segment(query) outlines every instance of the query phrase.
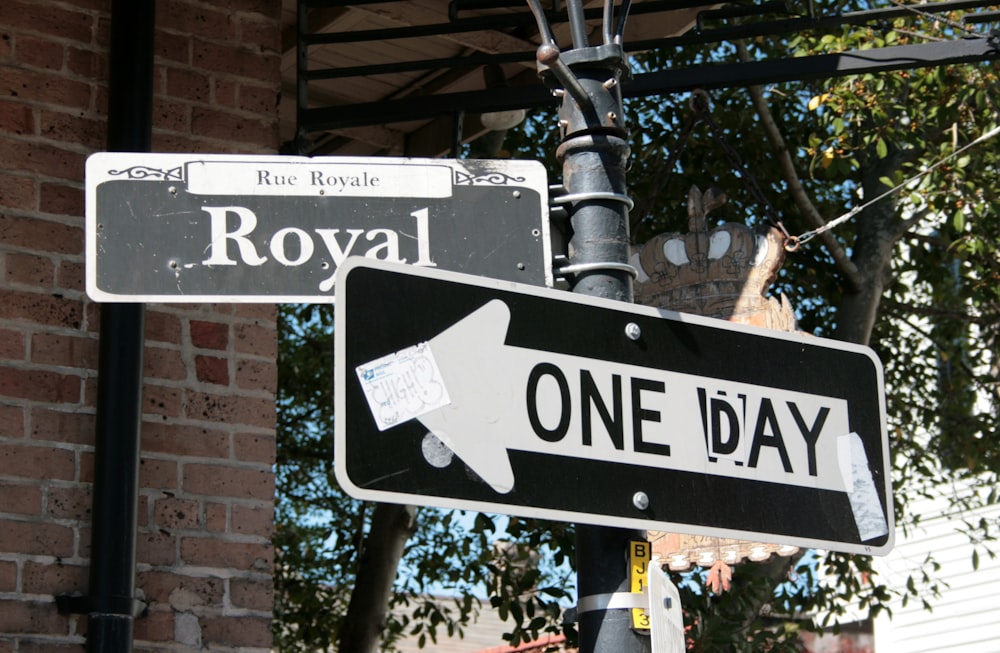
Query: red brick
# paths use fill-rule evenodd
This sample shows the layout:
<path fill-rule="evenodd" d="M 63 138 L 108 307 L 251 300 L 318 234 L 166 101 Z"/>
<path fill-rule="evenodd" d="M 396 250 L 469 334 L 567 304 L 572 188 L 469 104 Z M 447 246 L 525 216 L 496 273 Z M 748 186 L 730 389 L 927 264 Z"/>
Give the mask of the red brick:
<path fill-rule="evenodd" d="M 14 592 L 17 586 L 17 564 L 11 561 L 0 561 L 0 592 Z M 0 647 L 0 651 L 4 650 Z"/>
<path fill-rule="evenodd" d="M 236 385 L 241 388 L 253 390 L 263 390 L 274 394 L 277 390 L 277 366 L 274 362 L 253 360 L 241 360 L 236 367 Z"/>
<path fill-rule="evenodd" d="M 57 365 L 97 370 L 99 341 L 93 338 L 51 334 L 47 333 L 40 333 L 32 336 L 31 345 L 31 359 L 33 363 L 52 365 Z"/>
<path fill-rule="evenodd" d="M 168 67 L 166 71 L 166 92 L 170 97 L 194 102 L 209 103 L 211 99 L 211 83 L 208 77 L 199 71 L 185 68 Z"/>
<path fill-rule="evenodd" d="M 44 639 L 39 641 L 34 641 L 22 639 L 19 644 L 18 653 L 85 653 L 85 644 L 61 643 L 55 643 L 48 639 Z M 80 629 L 86 620 L 80 618 L 77 622 L 77 628 Z M 72 635 L 85 636 L 84 632 L 79 632 Z"/>
<path fill-rule="evenodd" d="M 32 178 L 0 173 L 0 206 L 24 210 L 34 210 L 37 205 L 35 191 L 35 183 Z M 3 230 L 3 224 L 9 219 L 5 216 L 0 216 L 0 230 Z"/>
<path fill-rule="evenodd" d="M 209 502 L 205 504 L 206 522 L 206 530 L 212 532 L 223 533 L 228 532 L 228 508 L 227 504 Z"/>
<path fill-rule="evenodd" d="M 181 557 L 184 563 L 191 565 L 267 572 L 272 569 L 273 557 L 273 550 L 270 544 L 263 544 L 225 541 L 217 538 L 204 538 L 186 537 L 181 540 Z"/>
<path fill-rule="evenodd" d="M 223 350 L 227 348 L 229 336 L 229 325 L 224 323 L 193 320 L 190 323 L 191 342 L 194 346 L 199 348 Z"/>
<path fill-rule="evenodd" d="M 15 599 L 0 599 L 0 633 L 42 634 L 50 636 L 69 633 L 69 617 L 58 614 L 53 602 L 37 601 L 27 601 Z M 23 645 L 18 651 L 25 651 Z"/>
<path fill-rule="evenodd" d="M 245 144 L 223 143 L 195 137 L 189 134 L 180 134 L 167 132 L 153 131 L 153 151 L 178 152 L 185 152 L 193 154 L 204 153 L 226 153 L 238 150 L 246 152 Z"/>
<path fill-rule="evenodd" d="M 184 380 L 187 376 L 187 369 L 179 350 L 146 345 L 144 352 L 144 376 L 152 378 L 174 380 Z"/>
<path fill-rule="evenodd" d="M 28 561 L 24 565 L 22 576 L 23 591 L 26 593 L 51 595 L 76 592 L 85 593 L 88 588 L 88 567 L 56 563 L 44 564 Z"/>
<path fill-rule="evenodd" d="M 80 172 L 84 167 L 86 157 L 84 153 L 45 142 L 36 140 L 31 141 L 29 147 L 25 141 L 0 137 L 0 151 L 5 151 L 3 165 L 9 169 L 18 169 L 60 179 L 73 180 L 79 177 Z M 71 106 L 79 106 L 79 102 L 64 102 Z M 5 68 L 0 68 L 1 77 Z"/>
<path fill-rule="evenodd" d="M 217 108 L 223 107 L 226 108 L 236 108 L 238 102 L 236 102 L 239 84 L 231 79 L 221 78 L 216 77 L 213 81 L 213 105 Z"/>
<path fill-rule="evenodd" d="M 45 522 L 33 521 L 17 521 L 3 518 L 0 522 L 0 551 L 7 552 L 15 552 L 25 555 L 45 555 L 65 558 L 73 555 L 73 531 L 70 527 Z M 0 607 L 0 622 L 4 610 Z M 4 628 L 0 626 L 0 632 L 8 632 Z"/>
<path fill-rule="evenodd" d="M 171 417 L 176 417 L 181 415 L 183 408 L 183 391 L 177 388 L 162 386 L 147 382 L 144 386 L 143 395 L 143 411 L 151 413 Z"/>
<path fill-rule="evenodd" d="M 224 44 L 203 40 L 196 37 L 192 41 L 192 62 L 195 68 L 227 75 L 255 80 L 268 79 L 278 79 L 280 75 L 280 58 L 277 53 L 269 54 L 256 51 L 250 48 L 235 48 L 230 44 Z"/>
<path fill-rule="evenodd" d="M 200 505 L 198 501 L 173 497 L 169 497 L 155 501 L 154 506 L 154 517 L 156 526 L 170 530 L 179 529 L 193 529 L 198 528 L 200 521 L 199 515 L 200 511 Z"/>
<path fill-rule="evenodd" d="M 274 360 L 277 356 L 277 334 L 274 327 L 254 324 L 240 324 L 234 326 L 234 348 L 237 352 L 250 354 Z"/>
<path fill-rule="evenodd" d="M 54 372 L 6 367 L 0 367 L 0 396 L 13 397 L 51 403 L 76 403 L 80 401 L 81 394 L 82 380 L 80 376 L 64 374 Z"/>
<path fill-rule="evenodd" d="M 265 648 L 270 648 L 272 643 L 271 620 L 263 617 L 255 617 L 241 616 L 239 617 L 205 617 L 201 618 L 203 645 L 211 649 L 217 646 L 241 646 Z"/>
<path fill-rule="evenodd" d="M 6 476 L 40 479 L 61 480 L 73 480 L 75 476 L 75 458 L 73 450 L 8 442 L 0 444 L 0 468 Z"/>
<path fill-rule="evenodd" d="M 18 40 L 18 57 L 19 63 L 31 67 L 47 69 L 53 71 L 58 71 L 63 68 L 64 58 L 64 48 L 61 44 L 48 39 L 38 39 L 21 35 Z"/>
<path fill-rule="evenodd" d="M 275 89 L 271 87 L 263 87 L 244 84 L 239 88 L 239 103 L 237 108 L 243 111 L 265 115 L 269 112 L 273 112 L 277 109 L 280 93 Z"/>
<path fill-rule="evenodd" d="M 94 79 L 102 78 L 106 77 L 106 73 L 102 75 L 101 62 L 101 57 L 95 52 L 88 49 L 73 47 L 67 47 L 66 66 L 67 70 L 71 73 L 82 77 Z"/>
<path fill-rule="evenodd" d="M 279 19 L 281 7 L 277 4 L 268 0 L 232 0 L 229 5 L 230 9 L 235 13 L 242 13 L 257 14 L 275 21 Z"/>
<path fill-rule="evenodd" d="M 245 425 L 273 429 L 275 424 L 275 403 L 273 398 L 250 397 L 203 393 L 191 391 L 186 393 L 185 416 L 194 419 L 222 422 L 232 425 Z"/>
<path fill-rule="evenodd" d="M 153 101 L 153 117 L 158 130 L 185 132 L 190 129 L 191 117 L 191 109 L 189 104 L 160 96 L 156 96 Z"/>
<path fill-rule="evenodd" d="M 153 421 L 147 421 L 142 423 L 142 451 L 161 453 L 183 457 L 229 458 L 229 434 L 223 431 L 202 427 L 169 424 Z"/>
<path fill-rule="evenodd" d="M 161 642 L 171 642 L 174 638 L 174 611 L 151 610 L 140 619 L 134 621 L 134 641 Z"/>
<path fill-rule="evenodd" d="M 183 0 L 158 0 L 157 5 L 157 25 L 161 28 L 191 35 L 208 37 L 214 40 L 225 41 L 236 41 L 236 33 L 233 23 L 232 13 L 227 5 L 226 10 L 217 9 L 203 5 L 196 5 Z"/>
<path fill-rule="evenodd" d="M 137 562 L 144 563 L 155 566 L 171 566 L 177 564 L 176 545 L 176 540 L 171 534 L 157 530 L 152 532 L 142 531 L 138 532 L 136 543 L 136 556 Z"/>
<path fill-rule="evenodd" d="M 55 279 L 55 264 L 51 258 L 30 254 L 24 254 L 12 252 L 5 254 L 6 262 L 5 279 L 8 283 L 33 286 L 45 289 L 51 289 Z"/>
<path fill-rule="evenodd" d="M 84 146 L 90 149 L 97 150 L 102 149 L 106 140 L 106 121 L 62 112 L 42 112 L 40 128 L 41 136 L 53 141 L 60 141 Z"/>
<path fill-rule="evenodd" d="M 92 492 L 89 486 L 78 485 L 73 487 L 50 487 L 48 493 L 47 508 L 48 514 L 57 519 L 63 519 L 83 521 L 90 521 L 92 502 Z"/>
<path fill-rule="evenodd" d="M 232 524 L 231 529 L 233 533 L 245 535 L 254 535 L 269 538 L 273 535 L 274 527 L 274 513 L 273 504 L 268 503 L 263 506 L 249 506 L 238 504 L 232 505 Z"/>
<path fill-rule="evenodd" d="M 239 17 L 237 27 L 240 33 L 239 39 L 241 43 L 250 44 L 255 44 L 263 51 L 271 53 L 281 53 L 281 31 L 274 29 L 274 21 L 257 16 L 244 14 Z"/>
<path fill-rule="evenodd" d="M 85 214 L 85 193 L 83 189 L 76 186 L 66 184 L 42 182 L 40 188 L 39 208 L 42 212 L 60 215 L 81 216 Z"/>
<path fill-rule="evenodd" d="M 15 247 L 59 254 L 83 255 L 84 233 L 81 228 L 53 221 L 36 218 L 22 218 L 5 215 L 0 215 L 0 241 L 8 247 Z"/>
<path fill-rule="evenodd" d="M 95 457 L 93 451 L 80 451 L 79 471 L 77 480 L 86 483 L 92 483 L 94 479 L 94 461 Z"/>
<path fill-rule="evenodd" d="M 191 37 L 186 34 L 179 34 L 166 31 L 159 27 L 155 32 L 154 42 L 155 54 L 157 58 L 189 65 L 191 61 Z"/>
<path fill-rule="evenodd" d="M 7 133 L 19 135 L 32 135 L 35 130 L 34 112 L 32 108 L 20 102 L 0 101 L 0 124 Z M 11 207 L 3 198 L 2 187 L 0 187 L 0 203 Z"/>
<path fill-rule="evenodd" d="M 64 260 L 60 262 L 57 272 L 56 283 L 59 288 L 71 291 L 84 292 L 85 288 L 85 266 L 81 263 Z"/>
<path fill-rule="evenodd" d="M 0 288 L 0 319 L 20 319 L 46 325 L 78 329 L 81 324 L 83 307 L 81 302 L 50 294 Z"/>
<path fill-rule="evenodd" d="M 198 380 L 202 382 L 223 385 L 228 385 L 229 381 L 229 368 L 227 359 L 223 358 L 199 355 L 195 357 L 196 376 Z"/>
<path fill-rule="evenodd" d="M 42 500 L 42 495 L 36 481 L 30 484 L 5 481 L 0 481 L 0 512 L 25 515 L 33 515 L 37 516 L 41 514 Z"/>
<path fill-rule="evenodd" d="M 7 28 L 16 27 L 44 33 L 56 37 L 87 43 L 92 42 L 95 26 L 95 18 L 88 13 L 57 6 L 53 3 L 45 3 L 44 11 L 39 10 L 38 3 L 27 0 L 5 0 L 0 6 L 0 24 L 4 24 Z"/>
<path fill-rule="evenodd" d="M 233 435 L 233 449 L 235 458 L 241 461 L 263 463 L 269 465 L 275 463 L 276 449 L 275 435 L 269 435 L 245 433 L 238 433 Z"/>
<path fill-rule="evenodd" d="M 94 435 L 96 418 L 93 412 L 88 413 L 72 410 L 67 411 L 37 407 L 32 407 L 31 412 L 31 439 L 39 441 L 64 442 L 79 444 L 91 444 L 94 440 Z"/>
<path fill-rule="evenodd" d="M 0 437 L 18 439 L 25 437 L 25 427 L 24 408 L 18 406 L 4 405 L 0 404 Z"/>
<path fill-rule="evenodd" d="M 0 358 L 12 361 L 24 361 L 26 351 L 24 333 L 8 329 L 0 329 Z"/>
<path fill-rule="evenodd" d="M 261 120 L 204 107 L 193 107 L 191 118 L 191 128 L 194 133 L 222 140 L 229 140 L 241 142 L 262 143 L 268 142 L 274 139 L 277 127 L 277 123 L 273 119 Z"/>
<path fill-rule="evenodd" d="M 273 583 L 269 580 L 265 581 L 239 578 L 230 579 L 230 599 L 233 606 L 247 609 L 260 610 L 271 610 L 274 603 L 274 596 Z"/>
<path fill-rule="evenodd" d="M 273 501 L 274 491 L 273 476 L 269 469 L 248 469 L 222 465 L 187 463 L 183 469 L 183 489 L 185 493 L 218 497 L 231 497 L 241 499 L 255 499 L 265 501 Z"/>
<path fill-rule="evenodd" d="M 145 324 L 145 337 L 147 341 L 163 342 L 173 344 L 180 344 L 181 340 L 181 320 L 175 315 L 154 310 L 147 310 Z"/>
<path fill-rule="evenodd" d="M 148 601 L 154 604 L 169 604 L 170 596 L 177 591 L 195 595 L 202 604 L 210 606 L 221 605 L 223 601 L 224 591 L 224 582 L 221 578 L 181 576 L 174 572 L 156 571 L 148 571 L 137 574 L 137 586 L 142 588 Z"/>
<path fill-rule="evenodd" d="M 140 460 L 139 477 L 140 487 L 162 489 L 175 489 L 178 485 L 178 475 L 177 462 L 170 460 L 143 458 Z"/>
<path fill-rule="evenodd" d="M 234 315 L 245 318 L 252 319 L 257 319 L 257 325 L 275 327 L 277 320 L 277 304 L 272 304 L 237 303 L 239 304 L 231 304 Z"/>

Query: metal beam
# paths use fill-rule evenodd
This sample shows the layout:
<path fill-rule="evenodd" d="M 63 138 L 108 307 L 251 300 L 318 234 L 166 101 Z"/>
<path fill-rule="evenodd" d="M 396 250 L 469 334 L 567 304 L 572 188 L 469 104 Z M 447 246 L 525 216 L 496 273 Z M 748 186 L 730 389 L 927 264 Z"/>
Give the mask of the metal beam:
<path fill-rule="evenodd" d="M 725 88 L 800 80 L 807 81 L 851 75 L 984 61 L 1000 57 L 1000 45 L 994 36 L 912 45 L 887 47 L 797 58 L 700 66 L 692 68 L 641 74 L 622 86 L 625 98 L 685 92 L 698 88 Z M 554 105 L 557 100 L 541 85 L 412 97 L 399 100 L 307 109 L 300 112 L 300 128 L 310 131 L 428 119 L 461 111 L 477 113 Z"/>
<path fill-rule="evenodd" d="M 701 66 L 696 68 L 649 73 L 638 76 L 623 89 L 627 97 L 640 97 L 659 94 L 689 91 L 699 87 L 705 89 L 749 86 L 798 80 L 807 81 L 854 75 L 955 64 L 973 63 L 1000 57 L 997 41 L 994 37 L 935 42 L 916 45 L 895 46 L 797 58 Z"/>

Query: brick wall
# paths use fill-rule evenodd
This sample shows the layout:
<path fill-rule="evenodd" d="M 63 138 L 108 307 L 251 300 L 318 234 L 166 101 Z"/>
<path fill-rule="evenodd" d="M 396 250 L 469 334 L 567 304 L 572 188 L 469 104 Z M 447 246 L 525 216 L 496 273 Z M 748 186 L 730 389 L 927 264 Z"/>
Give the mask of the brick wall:
<path fill-rule="evenodd" d="M 0 4 L 0 653 L 84 650 L 87 617 L 58 615 L 54 595 L 87 592 L 99 308 L 84 297 L 84 163 L 87 155 L 104 147 L 110 0 L 3 0 Z M 270 650 L 273 495 L 275 356 L 275 306 L 228 305 L 150 305 L 147 312 L 138 541 L 138 589 L 149 606 L 148 615 L 136 621 L 136 651 Z M 188 0 L 157 0 L 153 151 L 274 153 L 278 145 L 276 101 L 279 83 L 279 0 L 233 0 L 217 3 Z"/>

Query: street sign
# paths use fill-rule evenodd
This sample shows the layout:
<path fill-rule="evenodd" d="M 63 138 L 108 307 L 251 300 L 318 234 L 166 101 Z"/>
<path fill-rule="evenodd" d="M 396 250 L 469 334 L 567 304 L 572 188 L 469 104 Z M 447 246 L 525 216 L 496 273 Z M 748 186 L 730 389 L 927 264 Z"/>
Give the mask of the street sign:
<path fill-rule="evenodd" d="M 466 160 L 119 153 L 97 153 L 87 159 L 86 274 L 88 295 L 97 301 L 272 302 L 331 302 L 336 270 L 349 255 L 455 270 L 536 285 L 552 285 L 546 172 L 539 161 Z"/>
<path fill-rule="evenodd" d="M 354 497 L 496 512 L 613 526 L 735 537 L 870 554 L 884 554 L 891 548 L 893 525 L 881 364 L 868 348 L 792 333 L 781 333 L 608 300 L 435 270 L 349 258 L 338 275 L 335 335 L 335 467 L 339 483 Z"/>

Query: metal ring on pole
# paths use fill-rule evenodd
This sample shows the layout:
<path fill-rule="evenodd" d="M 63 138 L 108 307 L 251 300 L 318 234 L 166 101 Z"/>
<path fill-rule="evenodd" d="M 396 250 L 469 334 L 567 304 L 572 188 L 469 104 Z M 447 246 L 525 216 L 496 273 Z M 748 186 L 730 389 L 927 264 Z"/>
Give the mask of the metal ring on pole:
<path fill-rule="evenodd" d="M 634 207 L 634 201 L 627 195 L 611 192 L 587 192 L 567 194 L 549 199 L 552 204 L 564 204 L 590 200 L 604 200 L 617 201 L 623 203 L 631 211 Z"/>
<path fill-rule="evenodd" d="M 630 264 L 626 263 L 610 262 L 592 262 L 588 263 L 571 264 L 554 270 L 553 272 L 559 276 L 563 276 L 605 270 L 611 270 L 627 272 L 634 278 L 638 278 L 638 272 L 636 268 Z"/>
<path fill-rule="evenodd" d="M 577 608 L 578 614 L 600 610 L 620 609 L 649 608 L 649 596 L 645 593 L 637 593 L 615 592 L 616 593 L 598 594 L 579 598 Z"/>

